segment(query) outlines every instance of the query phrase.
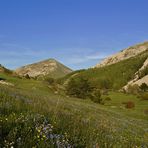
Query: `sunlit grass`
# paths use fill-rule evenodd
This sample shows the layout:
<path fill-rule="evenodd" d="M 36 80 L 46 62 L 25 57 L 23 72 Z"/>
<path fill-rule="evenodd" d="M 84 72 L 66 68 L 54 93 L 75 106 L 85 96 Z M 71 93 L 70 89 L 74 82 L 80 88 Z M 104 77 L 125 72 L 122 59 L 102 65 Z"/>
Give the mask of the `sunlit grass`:
<path fill-rule="evenodd" d="M 31 147 L 35 146 L 44 147 L 58 147 L 58 145 L 62 146 L 77 147 L 91 147 L 95 146 L 104 147 L 124 147 L 147 146 L 147 137 L 146 133 L 147 125 L 147 120 L 141 119 L 140 120 L 134 117 L 130 117 L 113 109 L 110 109 L 104 106 L 93 103 L 88 100 L 82 100 L 74 98 L 67 98 L 63 96 L 53 94 L 49 92 L 43 91 L 34 91 L 18 90 L 13 88 L 5 87 L 0 87 L 0 109 L 1 117 L 0 121 L 1 129 L 1 140 L 0 142 L 2 147 L 12 146 L 16 147 L 20 146 L 20 147 L 24 146 Z M 110 93 L 111 97 L 115 96 L 115 94 Z"/>

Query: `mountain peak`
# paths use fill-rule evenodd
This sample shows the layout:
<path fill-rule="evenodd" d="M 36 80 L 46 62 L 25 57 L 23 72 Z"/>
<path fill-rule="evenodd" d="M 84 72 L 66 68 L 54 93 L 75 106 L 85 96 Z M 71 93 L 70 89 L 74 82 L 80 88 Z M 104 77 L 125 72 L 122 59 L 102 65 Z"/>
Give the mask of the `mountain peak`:
<path fill-rule="evenodd" d="M 31 77 L 42 77 L 47 76 L 57 78 L 57 77 L 61 77 L 71 72 L 72 72 L 72 70 L 59 62 L 57 60 L 53 59 L 48 59 L 46 60 L 45 60 L 35 63 L 24 66 L 15 70 L 15 71 L 18 75 L 23 76 L 29 75 Z"/>

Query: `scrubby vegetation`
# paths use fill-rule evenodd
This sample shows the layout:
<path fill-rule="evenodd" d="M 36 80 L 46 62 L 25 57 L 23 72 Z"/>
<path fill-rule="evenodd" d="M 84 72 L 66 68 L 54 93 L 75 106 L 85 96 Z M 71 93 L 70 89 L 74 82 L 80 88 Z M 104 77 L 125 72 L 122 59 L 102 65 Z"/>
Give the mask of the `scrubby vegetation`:
<path fill-rule="evenodd" d="M 148 91 L 148 85 L 146 83 L 142 83 L 140 87 L 140 89 L 144 92 Z"/>
<path fill-rule="evenodd" d="M 127 92 L 131 94 L 139 94 L 141 90 L 139 86 L 136 84 L 132 85 L 129 85 L 127 89 Z"/>
<path fill-rule="evenodd" d="M 141 95 L 141 99 L 144 100 L 148 100 L 148 92 L 143 93 Z"/>
<path fill-rule="evenodd" d="M 95 68 L 82 71 L 80 71 L 77 73 L 72 74 L 63 78 L 66 81 L 72 77 L 73 78 L 82 78 L 80 77 L 87 79 L 96 87 L 100 89 L 116 89 L 114 90 L 121 89 L 125 84 L 126 86 L 127 82 L 134 78 L 135 73 L 141 68 L 144 62 L 148 56 L 148 51 L 144 51 L 146 52 L 142 53 L 139 55 L 126 60 L 122 61 L 118 63 L 100 68 Z"/>
<path fill-rule="evenodd" d="M 101 93 L 99 89 L 93 89 L 93 91 L 91 93 L 90 99 L 94 102 L 96 103 L 103 104 L 103 99 L 101 97 Z"/>
<path fill-rule="evenodd" d="M 101 97 L 101 93 L 100 89 L 95 88 L 89 81 L 89 80 L 82 78 L 79 77 L 76 79 L 71 78 L 68 83 L 66 87 L 66 91 L 67 95 L 83 99 L 91 99 L 93 102 L 101 104 L 102 103 L 103 105 L 103 99 Z"/>
<path fill-rule="evenodd" d="M 92 93 L 93 88 L 88 80 L 81 77 L 79 77 L 75 79 L 73 78 L 70 79 L 66 87 L 66 92 L 68 95 L 76 97 L 85 99 L 89 97 L 90 97 L 91 91 Z"/>

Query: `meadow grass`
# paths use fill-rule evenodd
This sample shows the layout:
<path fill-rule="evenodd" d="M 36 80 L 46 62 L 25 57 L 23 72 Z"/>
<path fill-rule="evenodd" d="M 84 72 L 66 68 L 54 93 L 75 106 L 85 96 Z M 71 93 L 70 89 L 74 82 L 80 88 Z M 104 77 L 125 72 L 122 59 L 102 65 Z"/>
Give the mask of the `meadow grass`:
<path fill-rule="evenodd" d="M 30 94 L 26 94 L 29 92 L 21 91 L 17 91 L 9 88 L 4 88 L 6 89 L 1 88 L 1 106 L 0 104 L 1 112 L 1 146 L 11 145 L 15 147 L 22 147 L 26 146 L 28 147 L 37 146 L 44 147 L 57 146 L 58 144 L 66 146 L 68 145 L 72 147 L 91 147 L 95 146 L 106 147 L 123 147 L 126 145 L 127 147 L 142 146 L 142 145 L 147 146 L 146 140 L 146 136 L 147 121 L 143 119 L 137 119 L 133 117 L 129 117 L 119 113 L 112 110 L 106 109 L 100 105 L 93 103 L 87 100 L 86 101 L 73 98 L 67 98 L 60 96 L 56 96 L 52 94 L 48 94 L 41 95 L 39 91 L 39 93 L 30 92 Z"/>
<path fill-rule="evenodd" d="M 148 104 L 147 100 L 143 100 L 139 97 L 135 95 L 130 94 L 126 94 L 119 92 L 109 92 L 109 93 L 106 97 L 104 94 L 103 98 L 109 97 L 110 99 L 111 97 L 111 101 L 105 101 L 105 105 L 102 107 L 108 108 L 106 109 L 110 109 L 117 112 L 119 111 L 121 115 L 121 113 L 122 113 L 127 115 L 133 117 L 141 119 L 148 119 L 148 115 L 146 113 L 145 115 L 145 110 L 147 110 L 148 108 Z M 125 102 L 129 102 L 127 101 L 132 101 L 135 105 L 136 106 L 132 109 L 126 109 L 124 103 Z"/>
<path fill-rule="evenodd" d="M 146 148 L 148 145 L 148 133 L 147 135 L 148 124 L 147 115 L 145 115 L 143 111 L 147 108 L 147 101 L 140 101 L 140 99 L 133 95 L 129 95 L 117 92 L 110 92 L 108 96 L 112 99 L 103 105 L 96 104 L 89 100 L 83 100 L 62 95 L 54 94 L 45 82 L 32 80 L 22 79 L 15 78 L 8 75 L 1 75 L 1 77 L 5 77 L 7 81 L 13 83 L 15 87 L 5 86 L 0 86 L 0 147 L 70 147 L 86 147 L 90 148 L 95 147 L 107 148 L 144 147 Z M 135 102 L 136 106 L 132 109 L 123 108 L 122 103 L 124 101 L 131 101 L 131 100 Z"/>

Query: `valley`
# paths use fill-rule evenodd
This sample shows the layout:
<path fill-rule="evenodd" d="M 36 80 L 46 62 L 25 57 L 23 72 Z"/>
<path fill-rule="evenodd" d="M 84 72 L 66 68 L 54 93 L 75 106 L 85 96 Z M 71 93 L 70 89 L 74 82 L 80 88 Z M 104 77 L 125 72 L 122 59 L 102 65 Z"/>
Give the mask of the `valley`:
<path fill-rule="evenodd" d="M 1 66 L 0 77 L 1 81 L 0 86 L 0 147 L 50 147 L 71 148 L 75 147 L 116 148 L 148 147 L 148 125 L 148 98 L 146 85 L 143 89 L 140 83 L 139 86 L 132 85 L 126 90 L 123 88 L 135 77 L 135 73 L 140 72 L 138 79 L 136 81 L 144 77 L 148 74 L 146 69 L 142 74 L 141 69 L 148 57 L 148 52 L 147 43 L 140 44 L 140 47 L 146 45 L 146 49 L 135 55 L 115 63 L 99 67 L 92 68 L 84 70 L 74 71 L 60 64 L 57 70 L 50 74 L 52 68 L 48 69 L 48 67 L 53 66 L 53 64 L 47 64 L 49 61 L 39 62 L 39 63 L 26 66 L 15 71 L 11 71 Z M 138 46 L 136 44 L 136 50 L 138 50 Z M 144 84 L 148 84 L 146 80 Z M 93 99 L 100 99 L 99 101 Z M 85 86 L 89 86 L 86 89 Z M 97 90 L 99 90 L 99 95 Z"/>

